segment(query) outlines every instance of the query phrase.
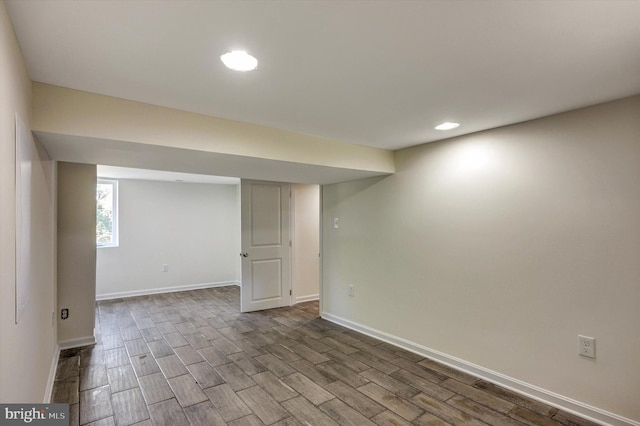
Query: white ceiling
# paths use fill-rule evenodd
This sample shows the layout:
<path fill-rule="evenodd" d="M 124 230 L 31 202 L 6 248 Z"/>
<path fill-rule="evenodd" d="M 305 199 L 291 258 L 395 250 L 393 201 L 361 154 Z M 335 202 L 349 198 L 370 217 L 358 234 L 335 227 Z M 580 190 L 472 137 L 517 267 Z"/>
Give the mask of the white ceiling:
<path fill-rule="evenodd" d="M 240 178 L 214 176 L 201 174 L 167 172 L 167 171 L 143 169 L 97 165 L 97 176 L 100 178 L 123 179 L 160 181 L 192 183 L 215 184 L 226 184 L 235 185 L 240 184 Z"/>
<path fill-rule="evenodd" d="M 384 1 L 206 1 L 6 0 L 7 8 L 33 80 L 118 97 L 321 136 L 357 144 L 394 149 L 525 120 L 640 93 L 640 0 L 550 1 L 482 0 Z M 240 47 L 260 59 L 257 71 L 237 74 L 223 67 L 218 55 Z M 461 128 L 444 133 L 432 128 L 442 121 L 461 121 Z"/>

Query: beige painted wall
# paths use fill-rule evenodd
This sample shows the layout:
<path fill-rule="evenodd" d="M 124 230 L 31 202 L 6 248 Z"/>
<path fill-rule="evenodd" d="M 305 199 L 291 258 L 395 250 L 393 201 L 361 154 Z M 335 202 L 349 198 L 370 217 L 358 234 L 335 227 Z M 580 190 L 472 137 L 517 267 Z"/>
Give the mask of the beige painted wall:
<path fill-rule="evenodd" d="M 640 422 L 640 335 L 637 328 L 640 323 L 640 100 L 638 96 L 533 121 L 425 145 L 397 152 L 396 175 L 323 187 L 323 304 L 327 313 L 376 329 L 561 395 Z M 596 337 L 596 360 L 578 357 L 577 334 Z M 347 297 L 347 284 L 355 285 L 355 297 Z M 339 217 L 341 229 L 332 229 L 333 217 Z"/>
<path fill-rule="evenodd" d="M 34 146 L 32 170 L 32 182 L 31 257 L 25 261 L 30 265 L 33 289 L 31 299 L 19 324 L 15 324 L 16 229 L 15 158 L 15 113 L 18 113 L 28 127 L 31 122 L 31 82 L 6 12 L 4 1 L 0 0 L 0 233 L 0 351 L 0 402 L 44 402 L 52 362 L 56 355 L 55 323 L 51 317 L 55 308 L 55 227 L 54 166 L 47 154 L 36 141 Z"/>
<path fill-rule="evenodd" d="M 119 225 L 119 246 L 97 248 L 97 260 L 96 289 L 98 298 L 115 293 L 154 291 L 188 285 L 239 283 L 240 251 L 240 212 L 237 185 L 183 183 L 124 179 L 118 183 Z M 168 265 L 168 272 L 161 272 L 164 264 Z"/>
<path fill-rule="evenodd" d="M 77 343 L 89 344 L 94 336 L 96 287 L 96 165 L 58 162 L 57 258 L 58 272 L 58 310 L 69 308 L 69 318 L 65 320 L 58 319 L 58 341 L 61 345 L 70 346 Z"/>
<path fill-rule="evenodd" d="M 294 229 L 293 252 L 293 283 L 294 303 L 317 299 L 319 295 L 319 263 L 320 213 L 320 185 L 313 185 L 293 184 L 292 188 L 294 209 L 293 222 Z"/>
<path fill-rule="evenodd" d="M 34 131 L 119 141 L 123 141 L 208 152 L 315 165 L 390 173 L 394 170 L 393 152 L 386 150 L 354 145 L 327 139 L 257 125 L 218 118 L 70 89 L 34 82 Z"/>

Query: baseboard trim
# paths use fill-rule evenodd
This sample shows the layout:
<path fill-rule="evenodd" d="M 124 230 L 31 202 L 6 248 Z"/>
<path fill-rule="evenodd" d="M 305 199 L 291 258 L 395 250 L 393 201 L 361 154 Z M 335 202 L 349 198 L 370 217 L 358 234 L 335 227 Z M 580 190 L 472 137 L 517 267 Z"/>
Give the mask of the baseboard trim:
<path fill-rule="evenodd" d="M 44 396 L 43 403 L 47 404 L 51 403 L 52 394 L 57 370 L 58 363 L 59 361 L 60 349 L 59 345 L 56 345 L 52 359 L 51 365 Z"/>
<path fill-rule="evenodd" d="M 591 421 L 605 425 L 614 426 L 640 426 L 640 422 L 635 421 L 552 392 L 460 359 L 410 341 L 331 314 L 323 311 L 321 317 L 329 321 L 364 334 L 441 363 L 450 367 L 472 375 L 538 401 L 545 403 Z"/>
<path fill-rule="evenodd" d="M 296 297 L 295 303 L 301 303 L 310 301 L 314 301 L 319 300 L 319 294 L 311 294 L 313 295 L 302 296 Z"/>
<path fill-rule="evenodd" d="M 218 287 L 231 286 L 240 286 L 239 281 L 226 281 L 224 282 L 218 282 L 197 284 L 189 285 L 166 287 L 121 292 L 101 294 L 96 295 L 96 301 L 115 299 L 157 294 L 176 292 Z"/>
<path fill-rule="evenodd" d="M 88 336 L 84 337 L 71 339 L 64 341 L 58 343 L 59 350 L 63 350 L 68 349 L 79 347 L 88 346 L 96 344 L 96 340 L 95 336 Z"/>

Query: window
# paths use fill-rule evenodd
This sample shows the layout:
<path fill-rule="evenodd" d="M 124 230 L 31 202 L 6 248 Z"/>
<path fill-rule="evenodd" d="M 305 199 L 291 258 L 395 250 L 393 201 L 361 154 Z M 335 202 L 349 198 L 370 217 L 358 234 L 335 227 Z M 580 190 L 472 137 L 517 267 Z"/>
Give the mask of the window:
<path fill-rule="evenodd" d="M 97 183 L 96 198 L 97 207 L 96 210 L 96 242 L 98 247 L 114 247 L 118 246 L 118 221 L 117 198 L 118 181 L 98 179 Z"/>

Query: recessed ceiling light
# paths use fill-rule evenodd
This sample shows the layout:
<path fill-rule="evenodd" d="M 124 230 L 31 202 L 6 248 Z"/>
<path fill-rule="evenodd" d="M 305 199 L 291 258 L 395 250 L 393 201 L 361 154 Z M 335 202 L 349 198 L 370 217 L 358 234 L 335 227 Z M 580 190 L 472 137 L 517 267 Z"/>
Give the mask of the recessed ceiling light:
<path fill-rule="evenodd" d="M 440 130 L 449 130 L 457 128 L 460 124 L 459 123 L 451 122 L 445 122 L 435 127 L 435 129 Z"/>
<path fill-rule="evenodd" d="M 240 71 L 248 71 L 252 70 L 256 68 L 258 62 L 256 58 L 248 54 L 244 51 L 232 51 L 224 54 L 220 57 L 225 66 L 233 70 Z"/>

